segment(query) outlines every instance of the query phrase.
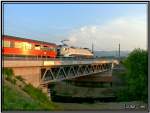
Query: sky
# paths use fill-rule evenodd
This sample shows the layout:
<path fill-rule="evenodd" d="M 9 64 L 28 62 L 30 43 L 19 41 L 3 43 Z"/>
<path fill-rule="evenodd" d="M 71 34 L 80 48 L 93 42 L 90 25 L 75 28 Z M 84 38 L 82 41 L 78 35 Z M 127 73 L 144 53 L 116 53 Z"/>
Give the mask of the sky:
<path fill-rule="evenodd" d="M 126 50 L 131 51 L 136 48 L 147 49 L 147 4 L 4 4 L 4 34 L 14 36 L 27 38 L 37 40 L 51 42 L 58 44 L 61 44 L 61 40 L 67 39 L 66 43 L 70 46 L 90 48 L 91 50 L 92 42 L 94 46 L 94 50 L 105 51 L 110 51 L 118 49 L 119 42 L 121 46 L 121 50 Z"/>

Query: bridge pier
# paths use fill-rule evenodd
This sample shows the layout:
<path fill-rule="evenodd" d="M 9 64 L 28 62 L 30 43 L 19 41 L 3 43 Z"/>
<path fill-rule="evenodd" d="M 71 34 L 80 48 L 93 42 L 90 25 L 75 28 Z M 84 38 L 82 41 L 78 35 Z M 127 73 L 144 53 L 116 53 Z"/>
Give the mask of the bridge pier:
<path fill-rule="evenodd" d="M 43 93 L 45 93 L 50 101 L 51 101 L 51 91 L 48 85 L 41 85 L 41 87 L 39 88 L 41 88 Z"/>

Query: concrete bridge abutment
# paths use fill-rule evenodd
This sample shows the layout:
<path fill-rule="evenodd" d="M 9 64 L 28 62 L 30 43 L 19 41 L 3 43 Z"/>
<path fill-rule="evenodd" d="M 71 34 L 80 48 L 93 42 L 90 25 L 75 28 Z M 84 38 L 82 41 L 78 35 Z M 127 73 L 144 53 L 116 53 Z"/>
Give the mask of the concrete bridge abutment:
<path fill-rule="evenodd" d="M 43 68 L 39 67 L 20 67 L 22 68 L 15 67 L 17 68 L 12 68 L 14 75 L 15 76 L 21 76 L 27 84 L 30 84 L 37 88 L 41 89 L 43 93 L 44 93 L 48 96 L 49 100 L 51 100 L 51 96 L 50 91 L 48 85 L 41 85 L 41 81 L 42 83 L 41 78 L 41 69 Z"/>
<path fill-rule="evenodd" d="M 27 84 L 31 84 L 35 87 L 39 87 L 40 86 L 41 78 L 41 68 L 39 67 L 19 67 L 21 68 L 15 67 L 17 68 L 12 68 L 15 76 L 21 76 Z"/>

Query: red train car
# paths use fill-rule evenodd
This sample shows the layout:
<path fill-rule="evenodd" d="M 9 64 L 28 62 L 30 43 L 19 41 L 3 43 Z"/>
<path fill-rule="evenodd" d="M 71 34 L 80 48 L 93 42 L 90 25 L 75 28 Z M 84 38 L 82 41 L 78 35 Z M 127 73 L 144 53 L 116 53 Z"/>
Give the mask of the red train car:
<path fill-rule="evenodd" d="M 51 43 L 40 41 L 28 39 L 17 37 L 5 35 L 3 36 L 2 37 L 2 42 L 3 42 L 2 46 L 3 46 L 2 50 L 2 54 L 5 56 L 29 56 L 44 57 L 55 58 L 57 55 L 57 45 L 53 43 Z"/>

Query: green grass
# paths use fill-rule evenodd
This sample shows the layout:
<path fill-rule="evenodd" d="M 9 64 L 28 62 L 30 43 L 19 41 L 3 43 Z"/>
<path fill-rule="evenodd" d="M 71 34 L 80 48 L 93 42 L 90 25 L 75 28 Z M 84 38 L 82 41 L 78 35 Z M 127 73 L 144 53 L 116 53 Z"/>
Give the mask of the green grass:
<path fill-rule="evenodd" d="M 3 109 L 4 110 L 59 110 L 60 108 L 56 105 L 48 100 L 48 97 L 38 89 L 33 87 L 34 86 L 28 85 L 25 86 L 25 90 L 19 89 L 21 88 L 16 86 L 10 82 L 6 80 L 5 79 L 3 93 L 4 94 Z"/>
<path fill-rule="evenodd" d="M 49 110 L 50 107 L 51 109 L 52 102 L 50 102 L 49 98 L 42 92 L 43 91 L 39 89 L 34 87 L 30 84 L 27 85 L 22 89 L 29 94 L 34 100 L 38 100 L 40 102 L 40 106 L 43 106 L 44 109 Z"/>
<path fill-rule="evenodd" d="M 50 110 L 48 111 L 55 110 L 60 110 L 61 108 L 57 105 L 49 100 L 49 99 L 46 94 L 41 91 L 40 89 L 36 88 L 35 88 L 30 84 L 26 84 L 22 81 L 19 80 L 14 77 L 5 77 L 4 80 L 3 89 L 2 91 L 3 95 L 2 108 L 4 111 L 9 110 L 22 110 L 26 111 L 45 110 Z M 20 83 L 20 81 L 23 85 L 24 83 L 23 87 L 19 87 L 17 83 Z M 8 74 L 6 75 L 10 75 L 11 70 L 4 71 Z M 15 80 L 16 81 L 15 85 L 13 82 L 11 82 Z"/>
<path fill-rule="evenodd" d="M 38 103 L 36 102 L 34 102 L 34 100 L 26 95 L 25 95 L 20 91 L 15 88 L 16 87 L 11 85 L 13 84 L 7 83 L 5 81 L 4 87 L 4 91 L 3 89 L 4 93 L 2 94 L 4 94 L 3 109 L 6 110 L 25 110 L 23 109 L 27 110 L 31 110 L 38 107 Z"/>

